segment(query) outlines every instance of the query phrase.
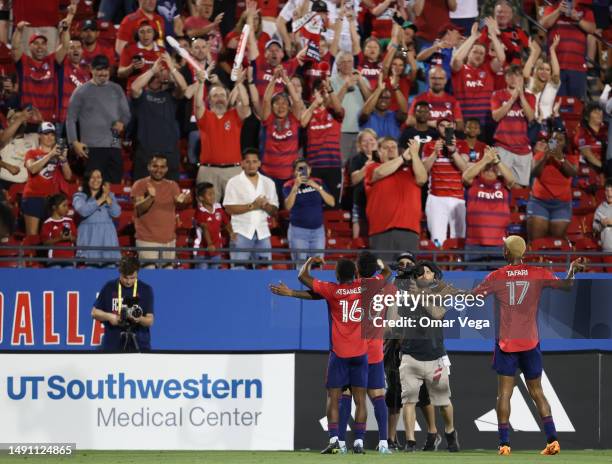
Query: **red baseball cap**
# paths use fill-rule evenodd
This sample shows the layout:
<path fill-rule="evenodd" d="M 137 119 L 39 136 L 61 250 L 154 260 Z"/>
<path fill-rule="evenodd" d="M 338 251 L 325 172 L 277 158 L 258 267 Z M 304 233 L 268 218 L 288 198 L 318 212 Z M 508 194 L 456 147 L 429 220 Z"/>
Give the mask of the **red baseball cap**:
<path fill-rule="evenodd" d="M 41 34 L 35 34 L 31 36 L 28 42 L 30 44 L 32 44 L 35 40 L 39 39 L 43 39 L 46 43 L 47 41 L 47 37 Z"/>

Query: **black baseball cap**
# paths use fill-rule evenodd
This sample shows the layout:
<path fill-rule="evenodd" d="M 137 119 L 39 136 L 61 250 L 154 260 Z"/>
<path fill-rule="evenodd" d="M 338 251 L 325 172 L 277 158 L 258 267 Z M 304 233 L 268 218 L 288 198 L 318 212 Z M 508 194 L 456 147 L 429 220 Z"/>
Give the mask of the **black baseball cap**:
<path fill-rule="evenodd" d="M 395 259 L 396 262 L 398 262 L 403 259 L 408 259 L 412 261 L 414 263 L 416 263 L 416 260 L 414 254 L 410 252 L 406 251 L 398 254 Z"/>
<path fill-rule="evenodd" d="M 312 0 L 312 2 L 311 11 L 319 13 L 327 13 L 328 11 L 327 4 L 322 0 Z"/>
<path fill-rule="evenodd" d="M 98 29 L 97 21 L 93 19 L 88 19 L 82 22 L 81 30 L 85 31 L 86 30 L 97 31 Z"/>
<path fill-rule="evenodd" d="M 106 69 L 110 67 L 110 63 L 108 59 L 105 55 L 96 55 L 93 59 L 91 63 L 91 68 L 94 69 Z"/>

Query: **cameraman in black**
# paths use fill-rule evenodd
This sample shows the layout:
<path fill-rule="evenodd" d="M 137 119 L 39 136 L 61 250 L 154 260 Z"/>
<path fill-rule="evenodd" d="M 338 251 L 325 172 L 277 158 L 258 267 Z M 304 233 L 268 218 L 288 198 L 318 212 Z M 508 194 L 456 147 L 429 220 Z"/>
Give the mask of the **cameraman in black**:
<path fill-rule="evenodd" d="M 422 386 L 426 385 L 429 399 L 432 405 L 439 407 L 445 424 L 445 435 L 448 451 L 455 452 L 460 450 L 453 419 L 453 410 L 449 380 L 450 366 L 444 345 L 444 336 L 442 327 L 425 322 L 444 319 L 446 308 L 440 305 L 444 296 L 461 292 L 442 280 L 442 273 L 434 263 L 429 261 L 418 261 L 408 282 L 408 292 L 422 299 L 407 306 L 398 307 L 398 316 L 410 319 L 412 323 L 401 331 L 401 363 L 399 368 L 402 396 L 403 413 L 407 440 L 405 451 L 416 450 L 416 443 L 414 437 L 415 407 L 422 399 Z M 440 442 L 433 417 L 428 425 L 428 435 L 424 450 L 428 450 L 432 445 L 435 450 Z M 431 302 L 425 299 L 428 295 L 441 297 Z"/>
<path fill-rule="evenodd" d="M 92 317 L 103 323 L 105 329 L 100 350 L 108 352 L 145 352 L 151 349 L 149 328 L 154 324 L 154 300 L 152 287 L 138 279 L 139 262 L 136 257 L 122 257 L 119 264 L 119 278 L 107 282 L 100 292 L 92 310 Z"/>
<path fill-rule="evenodd" d="M 385 337 L 384 352 L 384 361 L 387 390 L 385 399 L 388 410 L 388 439 L 389 449 L 397 450 L 401 448 L 397 438 L 397 426 L 402 409 L 401 384 L 399 370 L 401 359 L 401 333 Z M 418 401 L 416 405 L 421 409 L 427 425 L 428 438 L 422 450 L 427 451 L 436 451 L 441 439 L 437 433 L 435 421 L 435 412 L 430 400 L 426 385 L 424 383 L 420 388 Z M 416 260 L 413 254 L 409 252 L 402 252 L 396 258 L 396 275 L 394 283 L 398 291 L 410 291 L 415 281 Z M 416 446 L 406 445 L 406 451 L 416 451 Z"/>

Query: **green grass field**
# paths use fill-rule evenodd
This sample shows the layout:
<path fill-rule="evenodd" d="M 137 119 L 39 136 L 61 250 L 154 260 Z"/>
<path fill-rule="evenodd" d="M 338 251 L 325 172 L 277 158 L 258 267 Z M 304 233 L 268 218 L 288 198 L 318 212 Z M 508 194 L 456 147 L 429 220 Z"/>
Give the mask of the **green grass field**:
<path fill-rule="evenodd" d="M 612 450 L 563 451 L 557 456 L 540 456 L 537 451 L 518 451 L 507 457 L 497 457 L 494 451 L 464 451 L 452 455 L 446 452 L 427 453 L 419 452 L 410 454 L 400 453 L 383 456 L 371 451 L 364 456 L 348 455 L 322 456 L 315 452 L 263 452 L 185 451 L 78 451 L 75 456 L 53 458 L 40 456 L 18 457 L 0 455 L 0 462 L 62 463 L 71 464 L 82 463 L 105 464 L 156 464 L 160 463 L 169 464 L 275 464 L 317 464 L 335 462 L 346 464 L 375 462 L 393 464 L 414 462 L 454 464 L 471 464 L 496 462 L 529 464 L 552 461 L 556 464 L 567 463 L 612 463 Z"/>

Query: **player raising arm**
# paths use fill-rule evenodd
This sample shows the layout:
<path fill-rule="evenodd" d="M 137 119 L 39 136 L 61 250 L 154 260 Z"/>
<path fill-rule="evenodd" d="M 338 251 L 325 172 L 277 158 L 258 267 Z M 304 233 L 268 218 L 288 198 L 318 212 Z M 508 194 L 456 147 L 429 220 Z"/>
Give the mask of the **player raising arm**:
<path fill-rule="evenodd" d="M 361 323 L 363 312 L 360 306 L 361 296 L 361 281 L 357 279 L 355 264 L 349 260 L 339 260 L 336 265 L 336 276 L 338 283 L 326 282 L 313 278 L 310 272 L 313 264 L 320 264 L 324 261 L 318 257 L 310 257 L 299 272 L 298 277 L 301 283 L 321 296 L 327 301 L 331 327 L 331 348 L 328 366 L 326 387 L 328 392 L 327 414 L 329 437 L 329 444 L 322 454 L 336 454 L 341 451 L 338 437 L 339 403 L 343 388 L 350 385 L 356 406 L 355 421 L 353 429 L 356 437 L 353 449 L 353 453 L 363 453 L 363 440 L 365 433 L 367 415 L 366 404 L 366 392 L 368 372 L 367 340 L 361 335 Z"/>
<path fill-rule="evenodd" d="M 542 290 L 547 287 L 570 290 L 575 273 L 583 270 L 582 257 L 571 263 L 565 280 L 561 280 L 548 269 L 525 264 L 521 261 L 527 248 L 524 239 L 519 236 L 509 236 L 504 241 L 504 257 L 509 264 L 490 273 L 478 287 L 472 291 L 473 294 L 494 295 L 496 302 L 497 330 L 493 366 L 498 375 L 498 389 L 496 409 L 498 421 L 499 442 L 498 455 L 509 455 L 511 451 L 509 433 L 510 401 L 515 384 L 515 373 L 518 368 L 524 375 L 529 393 L 536 405 L 546 434 L 547 444 L 541 454 L 548 455 L 559 454 L 560 448 L 550 406 L 541 386 L 542 363 L 537 320 L 539 300 Z"/>

